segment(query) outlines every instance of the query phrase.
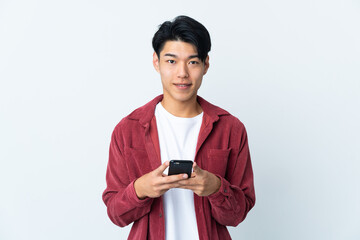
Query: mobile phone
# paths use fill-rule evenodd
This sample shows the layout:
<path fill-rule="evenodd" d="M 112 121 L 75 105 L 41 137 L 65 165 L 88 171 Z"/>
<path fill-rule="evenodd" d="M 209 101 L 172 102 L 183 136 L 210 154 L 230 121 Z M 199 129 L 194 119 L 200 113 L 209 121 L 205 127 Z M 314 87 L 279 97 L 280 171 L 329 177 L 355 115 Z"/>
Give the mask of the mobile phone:
<path fill-rule="evenodd" d="M 189 176 L 188 177 L 189 179 L 191 176 L 193 161 L 189 160 L 171 160 L 170 163 L 168 173 L 169 176 L 178 174 L 185 173 Z"/>

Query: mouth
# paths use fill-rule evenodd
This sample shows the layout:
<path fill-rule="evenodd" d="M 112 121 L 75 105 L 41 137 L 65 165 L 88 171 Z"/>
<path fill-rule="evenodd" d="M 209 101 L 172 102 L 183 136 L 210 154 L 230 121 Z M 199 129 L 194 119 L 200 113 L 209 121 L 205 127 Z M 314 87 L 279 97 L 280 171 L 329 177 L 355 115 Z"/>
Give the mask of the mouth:
<path fill-rule="evenodd" d="M 191 87 L 189 86 L 193 85 L 191 83 L 187 84 L 180 84 L 174 83 L 175 86 L 179 89 L 186 89 Z"/>

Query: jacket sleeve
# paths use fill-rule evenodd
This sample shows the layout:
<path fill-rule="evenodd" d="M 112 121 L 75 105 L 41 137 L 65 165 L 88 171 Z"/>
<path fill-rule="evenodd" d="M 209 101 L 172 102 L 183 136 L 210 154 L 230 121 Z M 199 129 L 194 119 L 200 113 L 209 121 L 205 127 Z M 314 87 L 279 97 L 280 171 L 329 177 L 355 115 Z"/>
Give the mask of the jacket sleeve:
<path fill-rule="evenodd" d="M 221 186 L 219 191 L 207 197 L 211 206 L 212 215 L 217 222 L 223 225 L 230 226 L 236 226 L 245 219 L 247 214 L 255 204 L 255 195 L 253 179 L 253 173 L 249 150 L 246 131 L 243 125 L 241 123 L 241 129 L 236 133 L 240 134 L 240 139 L 239 148 L 232 148 L 229 160 L 228 159 L 227 172 L 225 178 L 217 174 L 221 181 Z"/>
<path fill-rule="evenodd" d="M 117 136 L 116 128 L 112 135 L 109 153 L 109 159 L 107 168 L 106 179 L 107 186 L 102 196 L 104 202 L 107 207 L 107 212 L 109 217 L 113 223 L 121 227 L 123 227 L 135 221 L 150 212 L 151 206 L 153 199 L 151 198 L 147 198 L 143 200 L 138 199 L 134 187 L 134 180 L 130 180 L 126 164 L 126 159 L 123 153 L 123 148 L 121 142 L 121 137 Z"/>

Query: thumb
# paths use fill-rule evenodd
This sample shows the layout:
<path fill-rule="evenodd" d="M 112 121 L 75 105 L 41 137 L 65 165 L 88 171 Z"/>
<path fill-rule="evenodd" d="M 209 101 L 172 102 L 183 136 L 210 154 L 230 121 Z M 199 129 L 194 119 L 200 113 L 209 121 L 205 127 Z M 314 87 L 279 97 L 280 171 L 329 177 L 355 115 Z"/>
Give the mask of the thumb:
<path fill-rule="evenodd" d="M 169 161 L 166 161 L 156 169 L 154 171 L 156 174 L 161 175 L 162 175 L 162 174 L 164 171 L 169 165 Z"/>
<path fill-rule="evenodd" d="M 197 162 L 194 162 L 193 167 L 193 169 L 194 173 L 199 174 L 201 174 L 203 170 L 195 163 Z"/>

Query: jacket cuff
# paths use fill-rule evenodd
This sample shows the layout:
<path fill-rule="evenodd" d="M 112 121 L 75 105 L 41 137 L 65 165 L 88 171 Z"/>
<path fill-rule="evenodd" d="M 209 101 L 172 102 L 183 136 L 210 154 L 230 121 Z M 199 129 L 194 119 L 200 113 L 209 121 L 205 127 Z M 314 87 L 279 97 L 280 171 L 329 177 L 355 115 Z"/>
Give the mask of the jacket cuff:
<path fill-rule="evenodd" d="M 144 206 L 148 204 L 151 204 L 153 200 L 153 198 L 148 198 L 148 197 L 144 199 L 139 199 L 136 194 L 135 188 L 134 187 L 134 183 L 136 179 L 129 184 L 128 188 L 129 192 L 128 196 L 130 201 L 134 203 L 136 206 L 140 207 Z"/>
<path fill-rule="evenodd" d="M 218 174 L 214 174 L 219 178 L 220 178 L 221 184 L 219 189 L 218 192 L 212 194 L 208 196 L 209 201 L 212 203 L 219 203 L 223 202 L 224 198 L 226 198 L 230 196 L 231 195 L 230 190 L 230 183 L 225 179 L 219 175 Z"/>

